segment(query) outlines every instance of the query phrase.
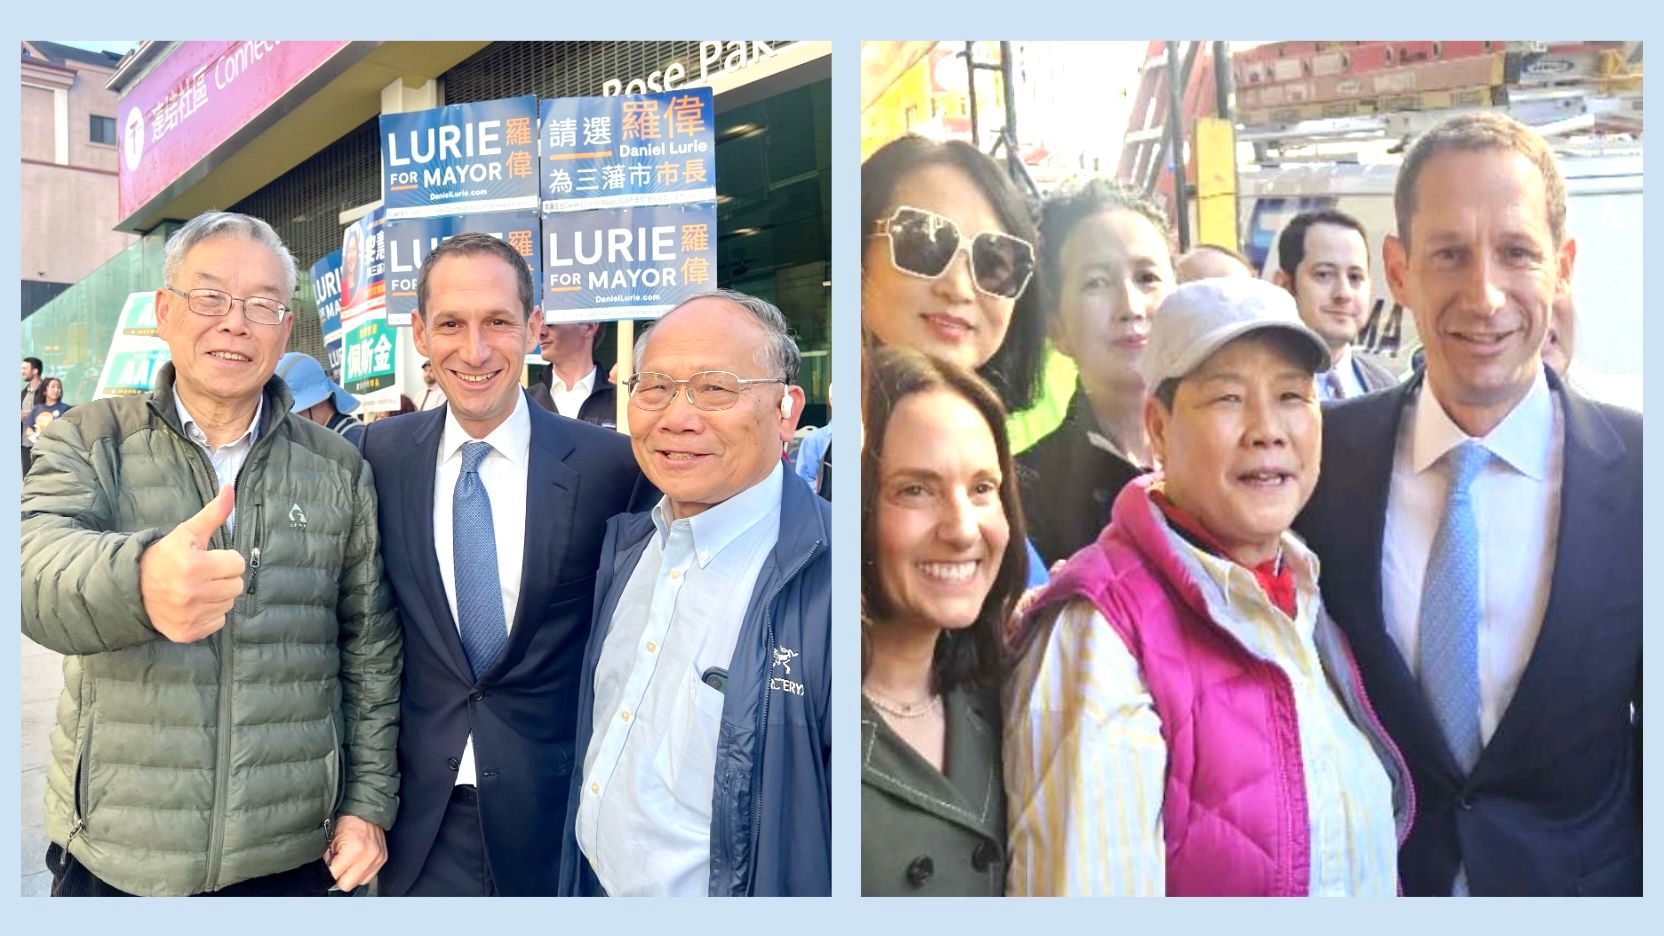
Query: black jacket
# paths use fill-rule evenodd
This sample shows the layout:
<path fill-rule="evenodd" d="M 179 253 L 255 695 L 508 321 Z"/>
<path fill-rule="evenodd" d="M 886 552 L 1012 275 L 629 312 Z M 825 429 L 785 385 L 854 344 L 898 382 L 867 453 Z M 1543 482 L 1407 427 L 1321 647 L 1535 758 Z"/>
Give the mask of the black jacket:
<path fill-rule="evenodd" d="M 598 384 L 580 407 L 578 419 L 608 428 L 617 428 L 616 411 L 616 385 L 597 372 Z M 557 412 L 550 389 L 553 370 L 552 366 L 546 370 L 544 378 L 531 385 L 528 389 L 530 399 L 552 413 Z"/>
<path fill-rule="evenodd" d="M 1084 391 L 1078 386 L 1064 423 L 1016 458 L 1023 514 L 1031 542 L 1048 565 L 1065 559 L 1095 540 L 1109 521 L 1113 501 L 1126 484 L 1144 473 L 1144 469 L 1091 443 L 1086 434 L 1096 423 Z"/>
<path fill-rule="evenodd" d="M 1418 803 L 1414 827 L 1400 851 L 1400 880 L 1407 895 L 1448 895 L 1461 865 L 1473 895 L 1640 895 L 1641 878 L 1640 696 L 1642 620 L 1642 419 L 1638 413 L 1584 399 L 1566 388 L 1551 370 L 1547 378 L 1564 411 L 1564 458 L 1559 530 L 1549 600 L 1537 642 L 1510 704 L 1470 775 L 1463 776 L 1451 757 L 1419 684 L 1384 625 L 1381 599 L 1383 536 L 1400 415 L 1421 381 L 1325 407 L 1322 478 L 1295 526 L 1322 560 L 1322 598 L 1351 641 L 1372 702 L 1411 767 Z"/>

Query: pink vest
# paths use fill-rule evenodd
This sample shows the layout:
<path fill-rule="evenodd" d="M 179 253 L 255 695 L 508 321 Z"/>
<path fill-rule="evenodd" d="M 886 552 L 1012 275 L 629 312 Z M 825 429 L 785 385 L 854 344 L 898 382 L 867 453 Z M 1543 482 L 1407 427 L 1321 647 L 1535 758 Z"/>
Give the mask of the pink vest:
<path fill-rule="evenodd" d="M 1155 478 L 1146 475 L 1123 488 L 1113 506 L 1110 524 L 1096 542 L 1073 556 L 1034 602 L 1020 628 L 1023 634 L 1046 612 L 1078 599 L 1089 601 L 1117 631 L 1138 662 L 1160 720 L 1169 758 L 1163 812 L 1166 847 L 1166 888 L 1168 895 L 1303 896 L 1308 892 L 1310 872 L 1309 820 L 1293 689 L 1283 671 L 1253 655 L 1212 619 L 1198 584 L 1180 560 L 1147 490 Z M 1337 626 L 1320 613 L 1315 638 L 1321 659 L 1344 703 L 1382 758 L 1392 782 L 1401 844 L 1415 810 L 1407 766 L 1368 704 L 1352 654 Z"/>

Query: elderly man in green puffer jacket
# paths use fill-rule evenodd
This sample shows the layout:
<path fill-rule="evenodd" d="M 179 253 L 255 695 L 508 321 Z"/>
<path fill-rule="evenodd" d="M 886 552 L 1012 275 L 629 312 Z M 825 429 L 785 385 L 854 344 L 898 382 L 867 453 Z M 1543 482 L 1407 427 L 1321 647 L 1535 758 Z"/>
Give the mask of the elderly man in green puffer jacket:
<path fill-rule="evenodd" d="M 385 837 L 397 809 L 396 742 L 402 643 L 379 558 L 375 489 L 369 465 L 339 435 L 290 414 L 291 396 L 274 371 L 289 336 L 296 264 L 269 224 L 243 215 L 210 212 L 183 226 L 166 245 L 164 286 L 156 292 L 156 323 L 172 354 L 148 396 L 104 399 L 76 408 L 40 436 L 22 495 L 23 630 L 32 640 L 67 655 L 47 789 L 48 862 L 57 895 L 322 895 L 333 886 L 349 891 L 372 878 L 385 858 Z"/>

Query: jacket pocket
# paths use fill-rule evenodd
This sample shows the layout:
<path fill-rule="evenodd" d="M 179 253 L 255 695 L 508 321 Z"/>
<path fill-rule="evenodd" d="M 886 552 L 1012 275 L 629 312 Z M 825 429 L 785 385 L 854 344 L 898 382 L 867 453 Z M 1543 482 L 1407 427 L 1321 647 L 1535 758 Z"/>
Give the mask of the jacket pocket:
<path fill-rule="evenodd" d="M 331 830 L 344 800 L 345 792 L 345 772 L 344 753 L 341 741 L 340 730 L 336 723 L 335 715 L 331 714 L 328 718 L 331 738 L 330 763 L 330 790 L 326 815 L 323 822 L 327 837 Z"/>

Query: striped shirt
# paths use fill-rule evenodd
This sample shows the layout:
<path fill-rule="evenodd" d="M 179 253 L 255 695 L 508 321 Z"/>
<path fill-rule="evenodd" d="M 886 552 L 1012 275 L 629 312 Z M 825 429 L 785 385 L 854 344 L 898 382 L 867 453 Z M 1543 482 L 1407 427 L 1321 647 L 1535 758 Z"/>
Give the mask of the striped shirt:
<path fill-rule="evenodd" d="M 1015 895 L 1162 895 L 1165 891 L 1166 850 L 1162 818 L 1167 757 L 1161 722 L 1136 660 L 1115 630 L 1090 603 L 1076 600 L 1063 608 L 1031 645 L 1008 682 L 1005 758 L 1010 824 L 1008 893 Z M 1393 895 L 1396 891 L 1396 840 L 1390 779 L 1362 731 L 1355 726 L 1329 683 L 1312 638 L 1319 605 L 1317 558 L 1292 534 L 1283 535 L 1283 550 L 1296 576 L 1297 614 L 1293 621 L 1270 604 L 1249 569 L 1212 555 L 1170 534 L 1172 544 L 1208 576 L 1201 584 L 1212 618 L 1252 653 L 1280 667 L 1293 687 L 1310 823 L 1311 869 L 1309 892 L 1314 895 Z"/>

